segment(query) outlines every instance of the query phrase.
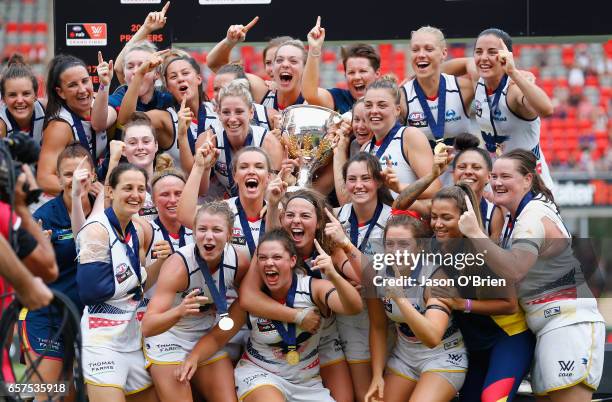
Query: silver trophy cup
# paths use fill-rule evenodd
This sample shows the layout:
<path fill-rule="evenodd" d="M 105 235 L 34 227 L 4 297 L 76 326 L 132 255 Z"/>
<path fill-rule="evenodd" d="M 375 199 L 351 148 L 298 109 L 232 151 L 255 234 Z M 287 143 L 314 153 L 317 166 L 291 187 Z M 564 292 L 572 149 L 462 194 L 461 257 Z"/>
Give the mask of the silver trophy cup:
<path fill-rule="evenodd" d="M 287 145 L 290 158 L 299 158 L 301 163 L 296 186 L 290 187 L 288 191 L 293 191 L 310 186 L 313 174 L 321 167 L 327 165 L 331 160 L 333 155 L 332 140 L 333 129 L 338 127 L 342 119 L 341 115 L 329 109 L 311 105 L 295 105 L 283 110 L 281 121 L 281 130 L 283 137 L 283 142 Z"/>

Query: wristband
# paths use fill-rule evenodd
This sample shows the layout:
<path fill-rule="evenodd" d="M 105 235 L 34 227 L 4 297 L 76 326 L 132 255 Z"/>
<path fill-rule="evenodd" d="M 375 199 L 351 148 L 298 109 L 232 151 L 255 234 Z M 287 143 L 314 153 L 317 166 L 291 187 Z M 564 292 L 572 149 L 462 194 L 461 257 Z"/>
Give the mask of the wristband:
<path fill-rule="evenodd" d="M 465 299 L 465 303 L 464 312 L 467 313 L 471 313 L 472 309 L 472 300 L 470 299 Z"/>
<path fill-rule="evenodd" d="M 346 236 L 343 241 L 340 245 L 341 249 L 345 251 L 350 250 L 352 245 L 351 241 Z"/>
<path fill-rule="evenodd" d="M 100 83 L 98 88 L 98 92 L 108 91 L 108 87 L 101 83 Z"/>
<path fill-rule="evenodd" d="M 301 326 L 302 323 L 308 313 L 312 308 L 311 306 L 311 308 L 307 308 L 305 309 L 299 310 L 295 317 L 294 322 L 296 325 Z"/>
<path fill-rule="evenodd" d="M 308 55 L 314 57 L 320 57 L 321 55 L 321 49 L 316 49 L 313 48 L 309 49 Z"/>

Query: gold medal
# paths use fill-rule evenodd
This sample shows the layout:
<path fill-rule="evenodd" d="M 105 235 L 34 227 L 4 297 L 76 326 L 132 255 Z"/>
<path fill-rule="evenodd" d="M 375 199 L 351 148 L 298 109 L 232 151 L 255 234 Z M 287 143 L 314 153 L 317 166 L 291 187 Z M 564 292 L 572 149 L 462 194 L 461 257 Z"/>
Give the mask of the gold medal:
<path fill-rule="evenodd" d="M 442 142 L 438 142 L 435 147 L 434 150 L 434 154 L 439 154 L 445 151 L 446 149 L 446 145 Z"/>
<path fill-rule="evenodd" d="M 290 350 L 286 355 L 286 360 L 288 364 L 293 365 L 297 365 L 300 361 L 300 357 L 299 353 L 295 350 Z"/>
<path fill-rule="evenodd" d="M 503 152 L 501 144 L 497 144 L 496 149 L 496 156 L 499 157 L 503 154 Z"/>

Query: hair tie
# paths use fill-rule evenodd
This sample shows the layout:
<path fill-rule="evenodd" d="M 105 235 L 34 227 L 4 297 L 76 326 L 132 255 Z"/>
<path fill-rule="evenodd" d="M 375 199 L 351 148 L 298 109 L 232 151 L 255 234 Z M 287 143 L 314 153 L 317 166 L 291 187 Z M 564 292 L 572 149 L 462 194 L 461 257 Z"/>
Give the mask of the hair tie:
<path fill-rule="evenodd" d="M 392 209 L 391 215 L 407 215 L 415 218 L 419 220 L 421 220 L 423 219 L 421 215 L 417 212 L 412 210 L 406 210 Z"/>

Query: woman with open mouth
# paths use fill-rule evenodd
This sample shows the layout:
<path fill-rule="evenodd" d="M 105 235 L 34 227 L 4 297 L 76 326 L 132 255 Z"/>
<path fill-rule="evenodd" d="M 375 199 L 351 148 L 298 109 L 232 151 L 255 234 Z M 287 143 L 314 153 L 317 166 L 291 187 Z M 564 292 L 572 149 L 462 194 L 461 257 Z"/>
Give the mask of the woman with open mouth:
<path fill-rule="evenodd" d="M 122 101 L 117 120 L 122 126 L 136 109 L 138 97 L 146 75 L 156 70 L 162 64 L 162 78 L 166 88 L 173 98 L 174 106 L 163 110 L 150 110 L 146 112 L 153 124 L 157 141 L 162 151 L 171 155 L 174 160 L 176 166 L 180 166 L 184 172 L 188 172 L 190 166 L 182 163 L 181 158 L 181 153 L 192 158 L 196 151 L 196 141 L 213 123 L 217 119 L 213 104 L 209 102 L 202 87 L 202 77 L 198 63 L 185 52 L 173 50 L 171 54 L 167 50 L 151 54 L 148 60 L 142 63 L 135 73 Z M 184 141 L 179 141 L 179 132 L 181 128 L 181 118 L 185 124 Z"/>
<path fill-rule="evenodd" d="M 345 191 L 349 197 L 349 203 L 343 205 L 337 212 L 337 219 L 330 217 L 332 223 L 327 225 L 326 232 L 334 242 L 343 246 L 346 254 L 357 256 L 350 259 L 354 266 L 360 264 L 364 256 L 369 257 L 382 250 L 383 231 L 391 213 L 390 205 L 393 201 L 388 189 L 384 185 L 384 181 L 378 160 L 373 155 L 363 152 L 351 158 L 344 166 L 341 172 L 334 172 L 343 178 Z M 337 315 L 338 331 L 349 366 L 356 399 L 363 400 L 372 379 L 368 338 L 369 334 L 369 322 L 366 308 L 361 314 L 351 316 Z"/>
<path fill-rule="evenodd" d="M 292 105 L 305 103 L 301 91 L 301 82 L 307 55 L 304 45 L 301 41 L 289 38 L 286 42 L 279 44 L 274 53 L 272 71 L 272 82 L 275 89 L 270 89 L 266 82 L 258 76 L 250 73 L 246 74 L 249 81 L 252 97 L 256 102 L 273 109 L 280 111 Z M 232 49 L 240 42 L 245 40 L 247 32 L 257 21 L 257 17 L 246 26 L 240 25 L 233 25 L 228 28 L 226 37 L 211 50 L 207 56 L 207 65 L 215 73 L 223 66 L 229 64 Z"/>
<path fill-rule="evenodd" d="M 247 323 L 250 330 L 249 344 L 235 371 L 238 398 L 247 402 L 299 400 L 316 402 L 336 400 L 323 385 L 319 377 L 320 369 L 319 359 L 322 330 L 306 331 L 296 325 L 293 319 L 283 321 L 263 316 L 249 308 L 237 324 Z M 285 230 L 275 229 L 266 233 L 258 246 L 255 260 L 249 274 L 265 289 L 276 309 L 284 308 L 306 312 L 318 309 L 324 314 L 338 313 L 355 314 L 361 311 L 362 303 L 356 289 L 335 270 L 332 260 L 314 239 L 314 246 L 320 254 L 312 261 L 312 269 L 322 273 L 328 279 L 316 279 L 301 270 L 299 262 L 300 257 L 294 242 Z M 214 352 L 216 345 L 221 344 L 212 334 L 203 338 L 187 361 L 187 369 L 183 369 L 181 374 L 189 371 L 189 366 Z M 250 305 L 256 300 L 249 300 L 246 304 Z M 207 352 L 203 357 L 202 350 Z"/>
<path fill-rule="evenodd" d="M 505 32 L 495 27 L 481 31 L 476 41 L 473 58 L 464 58 L 453 62 L 457 64 L 452 67 L 453 73 L 463 74 L 467 72 L 475 88 L 474 105 L 478 125 L 487 150 L 495 157 L 515 149 L 524 149 L 531 150 L 538 160 L 538 171 L 548 188 L 552 188 L 553 182 L 544 156 L 540 146 L 540 118 L 553 115 L 553 105 L 547 94 L 526 74 L 516 67 L 512 52 L 512 38 Z"/>
<path fill-rule="evenodd" d="M 224 188 L 227 196 L 237 196 L 239 189 L 239 178 L 235 177 L 232 171 L 232 163 L 236 153 L 240 150 L 251 146 L 260 148 L 266 152 L 271 161 L 273 170 L 279 171 L 283 154 L 279 139 L 260 126 L 250 124 L 254 114 L 253 104 L 247 81 L 242 79 L 233 81 L 221 88 L 218 96 L 219 100 L 218 106 L 220 125 L 215 124 L 215 134 L 212 139 L 208 136 L 201 136 L 196 143 L 196 148 L 200 148 L 207 142 L 219 151 L 214 168 L 214 172 L 218 181 Z M 255 177 L 246 177 L 246 192 L 257 189 L 259 183 Z M 205 172 L 199 194 L 207 194 L 209 185 L 208 179 L 211 175 Z"/>
<path fill-rule="evenodd" d="M 0 80 L 0 92 L 3 102 L 0 108 L 0 137 L 6 137 L 17 132 L 28 133 L 37 143 L 41 145 L 45 113 L 46 100 L 37 98 L 38 90 L 38 81 L 31 69 L 25 62 L 22 56 L 15 54 L 9 59 L 6 69 L 2 73 Z"/>
<path fill-rule="evenodd" d="M 249 80 L 242 65 L 235 63 L 231 63 L 221 67 L 216 73 L 214 78 L 213 85 L 214 96 L 217 108 L 216 110 L 219 114 L 219 94 L 222 88 L 229 84 L 231 82 L 238 79 L 242 79 Z M 279 115 L 278 111 L 270 107 L 266 107 L 261 104 L 253 102 L 253 116 L 251 120 L 251 125 L 259 126 L 267 130 L 272 130 L 274 127 L 274 121 Z"/>
<path fill-rule="evenodd" d="M 380 76 L 380 57 L 372 46 L 365 44 L 357 44 L 343 47 L 341 51 L 347 89 L 337 88 L 326 89 L 318 87 L 319 83 L 319 66 L 325 35 L 325 29 L 320 26 L 320 16 L 316 25 L 308 34 L 308 56 L 305 67 L 302 82 L 302 90 L 305 100 L 310 104 L 321 106 L 331 109 L 343 114 L 351 110 L 356 101 L 364 96 L 367 86 Z"/>
<path fill-rule="evenodd" d="M 104 61 L 100 52 L 97 70 L 100 81 L 95 103 L 93 101 L 93 85 L 86 64 L 81 60 L 71 55 L 58 55 L 49 63 L 49 71 L 46 83 L 47 105 L 43 136 L 45 140 L 42 145 L 37 172 L 37 181 L 44 192 L 50 195 L 57 195 L 61 190 L 56 165 L 58 155 L 69 144 L 76 141 L 89 150 L 97 168 L 99 159 L 103 156 L 107 143 L 107 136 L 106 131 L 113 123 L 109 118 L 108 93 L 110 83 L 112 79 L 112 64 Z"/>
<path fill-rule="evenodd" d="M 320 273 L 311 268 L 318 254 L 314 241 L 318 241 L 330 254 L 336 269 L 352 281 L 359 283 L 359 277 L 356 273 L 342 247 L 334 242 L 325 234 L 326 226 L 330 221 L 329 212 L 325 210 L 326 202 L 321 195 L 311 190 L 299 190 L 288 194 L 282 201 L 283 211 L 279 221 L 277 212 L 284 191 L 282 189 L 274 195 L 268 197 L 268 215 L 266 224 L 275 227 L 281 226 L 289 235 L 295 244 L 298 255 L 310 276 L 321 278 Z M 321 321 L 322 333 L 319 349 L 323 382 L 337 401 L 353 401 L 352 383 L 349 369 L 337 329 L 335 315 Z M 305 319 L 299 316 L 297 310 L 287 307 L 280 307 L 267 295 L 260 290 L 261 279 L 249 272 L 248 278 L 241 288 L 241 298 L 255 314 L 287 322 L 294 322 L 298 319 L 298 325 L 304 321 L 308 323 L 312 317 Z"/>
<path fill-rule="evenodd" d="M 414 401 L 424 401 L 447 402 L 453 399 L 464 382 L 468 365 L 468 356 L 462 341 L 462 336 L 445 301 L 432 295 L 431 289 L 422 284 L 422 278 L 430 278 L 437 267 L 429 262 L 411 262 L 407 264 L 391 263 L 376 271 L 369 270 L 364 276 L 368 277 L 367 303 L 370 325 L 370 339 L 372 374 L 365 402 L 384 400 L 389 402 Z M 389 255 L 407 251 L 413 256 L 417 256 L 429 247 L 431 233 L 426 222 L 408 214 L 391 215 L 383 231 L 384 252 Z M 374 276 L 396 280 L 410 278 L 414 283 L 406 285 L 390 285 L 373 288 Z M 388 320 L 392 321 L 398 338 L 388 355 Z"/>
<path fill-rule="evenodd" d="M 236 323 L 244 320 L 241 314 L 236 314 L 233 301 L 227 296 L 230 290 L 236 289 L 251 261 L 246 254 L 238 252 L 230 243 L 234 218 L 234 214 L 225 202 L 218 201 L 205 204 L 198 210 L 192 222 L 194 229 L 194 243 L 180 247 L 163 265 L 154 295 L 149 304 L 143 320 L 143 333 L 145 337 L 145 354 L 152 363 L 150 371 L 161 401 L 192 401 L 191 383 L 207 401 L 222 402 L 236 400 L 232 363 L 227 352 L 222 349 L 229 337 L 206 357 L 195 361 L 188 381 L 179 381 L 174 374 L 177 367 L 183 363 L 201 337 L 209 333 L 217 331 L 235 333 L 240 326 Z"/>
<path fill-rule="evenodd" d="M 517 286 L 520 305 L 525 312 L 527 324 L 537 338 L 531 381 L 533 392 L 537 395 L 547 396 L 551 401 L 591 401 L 593 390 L 597 389 L 602 376 L 605 336 L 605 325 L 594 298 L 584 278 L 582 270 L 572 251 L 572 239 L 562 220 L 552 194 L 538 174 L 537 167 L 538 160 L 532 152 L 525 150 L 513 150 L 501 156 L 494 164 L 492 174 L 492 186 L 495 204 L 507 208 L 510 213 L 510 220 L 501 240 L 501 248 L 487 238 L 475 222 L 477 215 L 473 209 L 464 212 L 460 219 L 459 227 L 462 233 L 473 241 L 477 252 L 485 253 L 485 261 L 494 273 L 507 280 L 511 286 Z M 570 366 L 570 362 L 581 363 Z"/>
<path fill-rule="evenodd" d="M 80 299 L 86 305 L 80 325 L 83 336 L 83 368 L 90 401 L 124 401 L 127 395 L 138 394 L 140 400 L 157 400 L 142 349 L 143 340 L 140 322 L 145 305 L 143 297 L 144 292 L 155 283 L 162 263 L 169 255 L 169 248 L 158 254 L 158 262 L 144 268 L 140 256 L 145 254 L 146 239 L 151 237 L 150 226 L 133 218 L 142 206 L 146 193 L 147 173 L 142 169 L 130 164 L 120 164 L 110 174 L 108 190 L 112 205 L 101 213 L 89 218 L 77 236 L 77 283 Z"/>
<path fill-rule="evenodd" d="M 414 127 L 402 126 L 398 121 L 400 114 L 400 91 L 394 79 L 389 77 L 381 77 L 367 87 L 364 103 L 369 126 L 374 135 L 371 141 L 365 144 L 362 150 L 375 155 L 379 160 L 382 168 L 391 167 L 395 170 L 399 184 L 392 190 L 392 195 L 395 199 L 399 192 L 405 187 L 431 171 L 433 163 L 433 154 L 426 137 L 420 130 Z M 440 188 L 440 183 L 437 181 L 419 196 L 428 199 Z"/>
<path fill-rule="evenodd" d="M 463 133 L 470 132 L 471 126 L 469 108 L 474 97 L 474 89 L 469 79 L 454 76 L 442 73 L 442 64 L 447 54 L 446 42 L 443 34 L 439 29 L 429 26 L 424 26 L 412 32 L 410 41 L 411 53 L 411 62 L 415 77 L 402 86 L 402 122 L 409 126 L 418 128 L 426 135 L 432 150 L 439 142 L 451 146 L 456 135 Z M 443 185 L 452 185 L 452 179 L 450 170 L 442 176 L 441 181 Z"/>

